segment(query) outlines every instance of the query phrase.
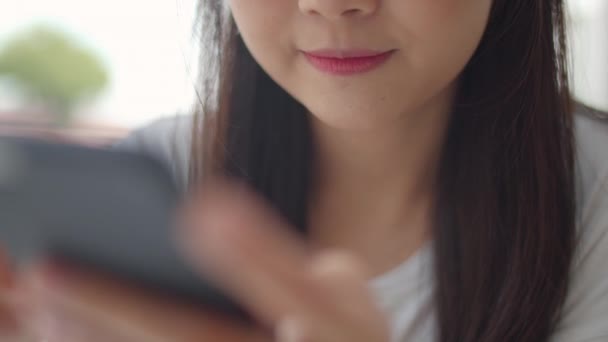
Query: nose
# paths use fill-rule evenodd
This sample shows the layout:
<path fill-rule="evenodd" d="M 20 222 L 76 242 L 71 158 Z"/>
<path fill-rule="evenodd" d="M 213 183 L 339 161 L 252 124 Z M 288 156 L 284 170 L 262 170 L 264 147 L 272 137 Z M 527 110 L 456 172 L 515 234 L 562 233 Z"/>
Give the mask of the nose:
<path fill-rule="evenodd" d="M 331 20 L 333 20 L 350 17 L 364 17 L 374 13 L 377 9 L 381 0 L 298 0 L 300 12 L 310 15 L 319 15 Z"/>

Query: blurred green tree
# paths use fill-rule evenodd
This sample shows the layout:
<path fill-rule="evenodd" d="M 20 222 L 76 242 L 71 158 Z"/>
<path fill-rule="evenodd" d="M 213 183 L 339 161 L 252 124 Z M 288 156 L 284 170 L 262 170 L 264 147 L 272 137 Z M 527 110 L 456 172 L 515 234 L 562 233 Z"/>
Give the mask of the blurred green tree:
<path fill-rule="evenodd" d="M 54 115 L 57 124 L 62 125 L 67 123 L 73 115 L 75 107 L 84 101 L 92 99 L 104 89 L 108 82 L 107 72 L 104 66 L 93 52 L 78 45 L 64 33 L 47 26 L 40 25 L 18 34 L 5 45 L 0 51 L 0 77 L 9 77 L 17 86 L 17 90 L 24 96 L 27 101 L 41 104 Z"/>

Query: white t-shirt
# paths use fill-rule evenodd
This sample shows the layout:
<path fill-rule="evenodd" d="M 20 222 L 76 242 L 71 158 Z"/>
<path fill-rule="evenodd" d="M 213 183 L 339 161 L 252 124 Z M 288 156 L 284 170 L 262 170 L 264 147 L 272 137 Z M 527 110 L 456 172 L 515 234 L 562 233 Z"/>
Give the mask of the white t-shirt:
<path fill-rule="evenodd" d="M 565 303 L 563 316 L 551 342 L 608 342 L 608 119 L 595 119 L 577 114 L 575 121 L 575 134 L 577 142 L 576 175 L 578 213 L 577 219 L 579 238 L 572 273 L 570 289 Z M 437 337 L 437 325 L 433 303 L 432 242 L 429 242 L 415 254 L 393 269 L 371 280 L 369 285 L 380 306 L 389 314 L 392 320 L 394 342 L 435 342 Z M 185 188 L 187 177 L 191 121 L 187 115 L 160 120 L 135 132 L 115 146 L 151 154 L 166 162 L 173 172 L 179 184 Z"/>

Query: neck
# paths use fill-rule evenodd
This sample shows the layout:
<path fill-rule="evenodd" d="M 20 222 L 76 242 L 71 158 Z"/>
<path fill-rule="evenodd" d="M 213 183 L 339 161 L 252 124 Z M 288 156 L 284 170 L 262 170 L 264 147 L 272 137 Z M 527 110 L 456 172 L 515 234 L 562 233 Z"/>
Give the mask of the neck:
<path fill-rule="evenodd" d="M 379 274 L 410 255 L 428 239 L 439 159 L 451 106 L 451 97 L 445 96 L 446 101 L 438 101 L 415 113 L 400 116 L 400 120 L 375 129 L 355 132 L 332 128 L 317 120 L 313 120 L 313 130 L 315 135 L 317 166 L 315 178 L 316 183 L 312 194 L 310 206 L 310 228 L 313 242 L 320 247 L 336 247 L 351 250 L 370 262 Z"/>

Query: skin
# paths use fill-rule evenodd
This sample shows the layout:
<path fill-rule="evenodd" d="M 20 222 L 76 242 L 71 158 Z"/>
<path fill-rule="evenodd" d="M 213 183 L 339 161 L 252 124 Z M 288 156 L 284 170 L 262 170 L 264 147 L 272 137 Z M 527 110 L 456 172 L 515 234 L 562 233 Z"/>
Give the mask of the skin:
<path fill-rule="evenodd" d="M 367 288 L 367 280 L 405 260 L 428 239 L 434 175 L 459 75 L 474 52 L 487 23 L 492 0 L 265 0 L 263 4 L 248 0 L 227 1 L 242 36 L 254 57 L 270 76 L 310 110 L 319 157 L 310 215 L 312 233 L 310 245 L 287 233 L 290 229 L 271 209 L 242 186 L 219 181 L 190 198 L 182 216 L 183 228 L 175 233 L 185 255 L 204 277 L 210 278 L 252 312 L 260 326 L 247 327 L 213 313 L 182 304 L 110 277 L 51 262 L 42 262 L 16 274 L 16 285 L 1 290 L 0 312 L 16 313 L 26 333 L 53 341 L 239 341 L 389 341 L 388 318 L 379 310 Z M 298 51 L 324 48 L 362 48 L 397 51 L 387 63 L 371 72 L 346 77 L 328 75 L 313 68 Z M 10 271 L 0 267 L 0 279 L 10 279 Z"/>
<path fill-rule="evenodd" d="M 228 0 L 242 38 L 257 61 L 273 79 L 306 107 L 312 115 L 319 160 L 310 213 L 312 240 L 321 248 L 344 248 L 367 262 L 375 275 L 381 274 L 406 259 L 423 245 L 429 237 L 434 180 L 440 151 L 459 75 L 477 47 L 486 26 L 492 0 L 333 0 L 302 0 L 298 1 L 266 0 L 263 7 L 258 2 L 246 0 Z M 397 50 L 391 59 L 380 68 L 367 73 L 346 77 L 325 74 L 312 67 L 300 52 L 326 48 L 347 49 Z"/>

